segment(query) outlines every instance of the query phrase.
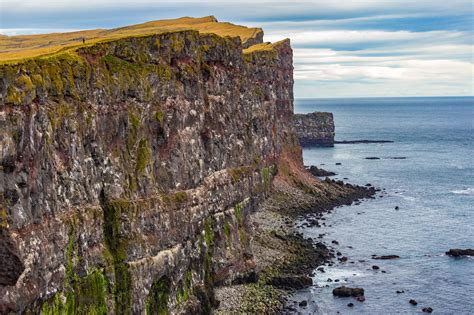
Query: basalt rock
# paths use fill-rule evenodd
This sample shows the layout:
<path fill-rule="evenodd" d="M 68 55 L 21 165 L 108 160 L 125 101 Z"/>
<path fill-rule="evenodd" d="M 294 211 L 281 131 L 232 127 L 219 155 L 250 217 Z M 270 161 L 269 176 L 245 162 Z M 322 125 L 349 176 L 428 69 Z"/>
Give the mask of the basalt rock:
<path fill-rule="evenodd" d="M 317 166 L 311 166 L 307 168 L 310 173 L 314 176 L 319 177 L 333 176 L 337 175 L 336 173 L 324 170 L 324 169 L 316 167 Z"/>
<path fill-rule="evenodd" d="M 447 255 L 455 257 L 466 256 L 474 256 L 474 249 L 451 249 L 447 252 L 446 253 Z"/>
<path fill-rule="evenodd" d="M 364 289 L 362 288 L 353 288 L 342 286 L 340 287 L 338 287 L 333 290 L 333 295 L 341 297 L 353 297 L 364 296 Z"/>
<path fill-rule="evenodd" d="M 334 146 L 335 129 L 333 117 L 333 113 L 323 112 L 313 112 L 315 113 L 303 114 L 294 114 L 294 125 L 299 141 L 302 146 L 313 146 L 330 147 Z"/>
<path fill-rule="evenodd" d="M 0 313 L 118 313 L 206 313 L 214 306 L 213 285 L 255 278 L 248 216 L 269 194 L 279 159 L 289 150 L 295 155 L 302 156 L 292 126 L 293 104 L 292 50 L 288 40 L 272 44 L 261 44 L 262 33 L 243 44 L 238 37 L 225 37 L 190 30 L 128 37 L 99 42 L 45 58 L 36 58 L 0 65 L 0 202 Z"/>

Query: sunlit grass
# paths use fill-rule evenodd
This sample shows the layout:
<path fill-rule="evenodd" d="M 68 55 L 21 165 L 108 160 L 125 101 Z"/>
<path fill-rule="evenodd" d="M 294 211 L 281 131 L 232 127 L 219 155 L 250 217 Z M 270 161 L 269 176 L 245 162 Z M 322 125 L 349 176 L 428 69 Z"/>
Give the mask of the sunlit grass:
<path fill-rule="evenodd" d="M 53 55 L 59 52 L 71 50 L 86 45 L 91 45 L 98 42 L 112 40 L 125 37 L 154 34 L 172 31 L 189 30 L 196 30 L 202 33 L 211 33 L 223 36 L 240 37 L 243 43 L 263 31 L 258 28 L 249 28 L 242 26 L 219 22 L 212 16 L 197 18 L 184 17 L 178 19 L 153 21 L 109 30 L 101 29 L 79 31 L 75 32 L 32 35 L 8 36 L 0 36 L 0 63 L 10 62 L 24 59 L 47 55 Z"/>

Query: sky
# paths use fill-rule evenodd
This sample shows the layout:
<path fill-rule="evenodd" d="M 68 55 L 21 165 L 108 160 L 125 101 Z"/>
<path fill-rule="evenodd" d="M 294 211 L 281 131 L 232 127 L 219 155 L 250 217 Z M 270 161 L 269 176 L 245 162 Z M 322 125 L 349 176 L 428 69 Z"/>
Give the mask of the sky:
<path fill-rule="evenodd" d="M 219 20 L 250 26 L 262 27 L 265 32 L 265 41 L 275 41 L 290 37 L 294 53 L 295 98 L 381 97 L 408 96 L 457 96 L 474 95 L 474 2 L 467 0 L 290 0 L 270 1 L 227 0 L 223 1 L 207 0 L 196 1 L 190 0 L 159 1 L 155 0 L 88 0 L 0 0 L 0 33 L 7 35 L 57 32 L 99 28 L 110 28 L 153 20 L 189 16 L 196 17 L 214 15 Z"/>

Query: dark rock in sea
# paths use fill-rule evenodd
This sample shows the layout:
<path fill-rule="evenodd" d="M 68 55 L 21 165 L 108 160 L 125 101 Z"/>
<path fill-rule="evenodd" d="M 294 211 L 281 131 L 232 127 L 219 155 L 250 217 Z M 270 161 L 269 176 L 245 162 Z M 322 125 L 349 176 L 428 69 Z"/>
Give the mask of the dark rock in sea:
<path fill-rule="evenodd" d="M 352 307 L 355 305 L 352 303 L 348 303 L 347 305 L 348 307 Z"/>
<path fill-rule="evenodd" d="M 364 159 L 371 160 L 380 160 L 380 158 L 378 157 L 367 157 Z"/>
<path fill-rule="evenodd" d="M 395 210 L 399 210 L 399 206 L 397 206 L 396 205 Z"/>
<path fill-rule="evenodd" d="M 385 255 L 379 256 L 375 255 L 371 257 L 373 258 L 371 259 L 383 260 L 396 259 L 401 258 L 397 255 Z"/>
<path fill-rule="evenodd" d="M 342 163 L 338 162 L 339 163 L 335 163 L 335 165 L 342 165 Z"/>
<path fill-rule="evenodd" d="M 316 269 L 318 270 L 318 271 L 322 273 L 325 273 L 325 269 L 322 267 L 320 267 Z"/>
<path fill-rule="evenodd" d="M 348 259 L 348 257 L 344 256 L 338 259 L 340 260 L 338 261 L 342 262 L 346 262 Z"/>
<path fill-rule="evenodd" d="M 328 277 L 327 282 L 333 282 L 333 281 L 330 277 L 329 279 Z"/>
<path fill-rule="evenodd" d="M 339 245 L 339 242 L 336 240 L 334 240 L 330 243 L 334 244 Z"/>
<path fill-rule="evenodd" d="M 340 280 L 339 279 L 335 279 L 334 282 L 340 282 Z"/>
<path fill-rule="evenodd" d="M 300 302 L 299 305 L 301 307 L 306 307 L 308 303 L 306 302 L 308 301 L 304 300 Z"/>
<path fill-rule="evenodd" d="M 334 144 L 362 144 L 379 143 L 392 143 L 395 141 L 385 140 L 351 140 L 347 141 L 334 141 Z"/>
<path fill-rule="evenodd" d="M 352 288 L 344 286 L 340 286 L 342 287 L 338 287 L 333 290 L 333 295 L 340 297 L 351 297 L 364 296 L 364 289 L 362 288 Z"/>
<path fill-rule="evenodd" d="M 474 256 L 474 249 L 451 249 L 445 254 L 447 255 L 455 257 L 466 256 Z"/>
<path fill-rule="evenodd" d="M 310 166 L 308 169 L 308 170 L 313 176 L 320 177 L 333 176 L 337 175 L 336 173 L 324 170 L 324 169 L 316 167 L 317 166 Z"/>
<path fill-rule="evenodd" d="M 341 252 L 337 252 L 336 254 L 337 256 L 341 256 L 343 254 Z"/>
<path fill-rule="evenodd" d="M 374 270 L 378 270 L 381 268 L 379 266 L 375 265 L 373 265 L 372 268 Z"/>
<path fill-rule="evenodd" d="M 425 307 L 427 308 L 423 308 L 422 311 L 423 312 L 428 313 L 432 313 L 433 311 L 434 310 L 430 307 Z"/>
<path fill-rule="evenodd" d="M 406 159 L 406 157 L 388 157 L 388 159 L 396 159 L 397 160 Z"/>
<path fill-rule="evenodd" d="M 347 180 L 350 178 L 345 177 L 342 179 Z"/>
<path fill-rule="evenodd" d="M 409 302 L 411 305 L 417 305 L 418 304 L 416 300 L 412 299 L 410 299 Z"/>
<path fill-rule="evenodd" d="M 308 287 L 312 285 L 312 280 L 310 277 L 303 275 L 296 275 L 286 276 L 282 275 L 284 276 L 276 276 L 271 278 L 267 283 L 274 286 L 278 288 L 289 290 L 294 289 L 302 289 Z"/>
<path fill-rule="evenodd" d="M 381 270 L 381 273 L 386 273 L 386 271 L 385 270 Z"/>
<path fill-rule="evenodd" d="M 405 293 L 405 291 L 403 290 L 397 290 L 396 293 L 398 294 Z"/>
<path fill-rule="evenodd" d="M 369 187 L 373 186 L 369 183 L 364 186 Z"/>
<path fill-rule="evenodd" d="M 356 297 L 356 300 L 360 302 L 364 302 L 365 301 L 365 297 L 363 296 L 360 296 Z"/>

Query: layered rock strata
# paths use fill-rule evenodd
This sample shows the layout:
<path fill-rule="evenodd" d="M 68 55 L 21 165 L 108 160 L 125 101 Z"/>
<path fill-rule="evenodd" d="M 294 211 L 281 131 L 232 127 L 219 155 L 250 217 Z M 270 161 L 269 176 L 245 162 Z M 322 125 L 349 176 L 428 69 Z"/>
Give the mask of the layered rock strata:
<path fill-rule="evenodd" d="M 281 155 L 299 148 L 292 129 L 293 98 L 292 51 L 288 40 L 273 44 L 260 44 L 255 50 L 237 37 L 225 37 L 187 30 L 109 40 L 48 56 L 0 64 L 0 202 L 0 313 L 16 312 L 71 313 L 208 313 L 213 306 L 213 285 L 231 282 L 253 271 L 254 263 L 247 217 L 268 195 Z M 261 33 L 250 41 L 261 42 Z"/>

